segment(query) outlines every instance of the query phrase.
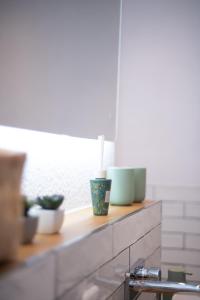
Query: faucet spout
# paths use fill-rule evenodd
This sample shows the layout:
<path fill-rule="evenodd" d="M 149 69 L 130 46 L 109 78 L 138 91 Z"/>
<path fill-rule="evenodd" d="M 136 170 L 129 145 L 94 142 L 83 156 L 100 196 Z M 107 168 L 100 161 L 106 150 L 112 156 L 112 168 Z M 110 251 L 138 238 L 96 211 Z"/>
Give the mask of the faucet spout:
<path fill-rule="evenodd" d="M 182 283 L 166 281 L 160 281 L 140 280 L 129 280 L 129 288 L 133 289 L 134 291 L 141 292 L 146 292 L 165 293 L 177 293 L 179 292 L 200 293 L 200 285 L 194 284 Z"/>

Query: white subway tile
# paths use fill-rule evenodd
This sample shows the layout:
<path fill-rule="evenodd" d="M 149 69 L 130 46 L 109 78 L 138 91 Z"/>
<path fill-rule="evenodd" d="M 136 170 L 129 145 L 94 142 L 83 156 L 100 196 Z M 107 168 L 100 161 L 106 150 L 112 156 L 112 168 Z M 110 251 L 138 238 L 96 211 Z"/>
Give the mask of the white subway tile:
<path fill-rule="evenodd" d="M 125 300 L 124 297 L 125 289 L 125 285 L 123 284 L 120 288 L 115 291 L 114 294 L 107 300 Z"/>
<path fill-rule="evenodd" d="M 200 218 L 200 204 L 186 204 L 186 208 L 185 211 L 186 217 L 191 217 Z"/>
<path fill-rule="evenodd" d="M 139 212 L 130 216 L 125 219 L 120 221 L 113 224 L 113 250 L 114 256 L 115 256 L 129 246 L 135 242 L 146 233 L 159 224 L 160 224 L 161 220 L 161 204 L 160 202 L 155 205 L 150 206 L 145 209 L 143 209 Z"/>
<path fill-rule="evenodd" d="M 47 254 L 30 262 L 25 265 L 16 269 L 15 271 L 13 270 L 6 275 L 0 279 L 0 299 L 3 300 L 15 299 L 16 300 L 55 300 L 55 262 L 53 254 Z"/>
<path fill-rule="evenodd" d="M 161 264 L 161 272 L 162 276 L 161 274 L 162 278 L 162 279 L 166 280 L 168 276 L 168 265 Z"/>
<path fill-rule="evenodd" d="M 114 224 L 113 225 L 113 255 L 115 256 L 120 252 L 127 248 L 130 245 L 136 240 L 138 239 L 141 234 L 140 231 L 144 229 L 144 225 L 141 224 L 141 219 L 142 219 L 141 215 L 144 215 L 144 211 L 141 212 L 135 215 L 129 217 L 121 221 Z"/>
<path fill-rule="evenodd" d="M 192 273 L 192 275 L 186 275 L 187 280 L 194 281 L 200 281 L 200 265 L 199 267 L 193 266 L 187 266 L 186 264 L 185 269 L 185 271 L 189 273 Z"/>
<path fill-rule="evenodd" d="M 181 186 L 183 187 L 173 186 L 175 187 L 169 186 L 170 187 L 164 186 L 156 186 L 155 191 L 155 199 L 158 200 L 172 200 L 189 201 L 200 201 L 200 187 L 195 187 L 197 186 L 191 187 L 193 186 L 189 187 Z"/>
<path fill-rule="evenodd" d="M 162 252 L 162 262 L 172 264 L 181 264 L 198 265 L 200 264 L 200 251 L 181 250 L 167 250 L 163 249 Z"/>
<path fill-rule="evenodd" d="M 165 217 L 173 216 L 176 217 L 182 217 L 183 215 L 183 203 L 173 203 L 172 201 L 167 203 L 162 203 L 162 216 Z"/>
<path fill-rule="evenodd" d="M 172 234 L 162 233 L 162 247 L 177 248 L 182 248 L 183 246 L 183 235 L 181 234 Z"/>
<path fill-rule="evenodd" d="M 156 249 L 160 247 L 161 241 L 161 231 L 160 226 L 157 226 L 157 227 L 147 234 L 142 238 L 130 247 L 130 265 L 131 267 L 136 263 L 138 259 L 143 258 L 141 259 L 146 259 L 155 252 Z"/>
<path fill-rule="evenodd" d="M 148 267 L 155 267 L 160 268 L 161 264 L 161 248 L 157 248 L 159 249 L 155 250 L 151 256 L 149 256 L 145 262 L 145 266 Z"/>
<path fill-rule="evenodd" d="M 176 232 L 195 233 L 200 233 L 200 220 L 179 219 L 163 219 L 162 226 L 162 231 Z"/>
<path fill-rule="evenodd" d="M 147 292 L 149 293 L 141 293 L 141 295 L 136 299 L 139 300 L 155 300 L 156 299 L 155 296 L 156 298 L 155 293 L 151 293 Z"/>
<path fill-rule="evenodd" d="M 146 188 L 146 199 L 150 199 L 154 200 L 154 186 L 150 185 L 147 185 Z"/>
<path fill-rule="evenodd" d="M 58 299 L 63 300 L 67 300 L 71 299 L 76 300 L 93 300 L 106 299 L 113 294 L 115 290 L 121 286 L 125 279 L 125 274 L 129 269 L 129 249 L 127 249 L 114 259 L 106 264 L 97 271 L 77 285 Z M 117 298 L 110 298 L 113 299 L 119 299 Z"/>
<path fill-rule="evenodd" d="M 188 293 L 183 293 L 179 294 L 181 293 L 177 293 L 171 298 L 174 300 L 199 300 L 199 296 L 195 293 L 194 295 L 192 292 L 189 296 Z"/>
<path fill-rule="evenodd" d="M 200 250 L 200 236 L 198 235 L 187 235 L 185 239 L 185 242 L 186 248 L 191 249 L 193 249 Z M 199 264 L 200 266 L 200 261 Z"/>
<path fill-rule="evenodd" d="M 144 218 L 146 218 L 142 221 L 146 224 L 146 229 L 145 233 L 161 223 L 161 210 L 162 202 L 158 202 L 157 204 L 149 207 L 145 209 L 145 214 Z"/>
<path fill-rule="evenodd" d="M 67 246 L 61 248 L 57 250 L 57 268 L 56 281 L 57 287 L 56 289 L 57 293 L 57 297 L 61 296 L 65 291 L 87 276 L 93 272 L 102 265 L 108 261 L 112 258 L 112 226 L 109 226 L 104 229 L 91 235 L 84 239 Z"/>
<path fill-rule="evenodd" d="M 163 279 L 167 279 L 168 275 L 168 269 L 170 269 L 171 265 L 166 264 L 162 264 L 161 267 L 162 280 Z"/>

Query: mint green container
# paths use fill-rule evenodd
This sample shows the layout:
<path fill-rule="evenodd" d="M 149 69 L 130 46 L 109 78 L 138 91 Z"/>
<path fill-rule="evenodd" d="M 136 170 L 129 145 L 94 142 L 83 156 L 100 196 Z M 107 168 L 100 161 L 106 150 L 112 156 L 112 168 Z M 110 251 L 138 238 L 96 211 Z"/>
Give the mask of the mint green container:
<path fill-rule="evenodd" d="M 112 180 L 112 184 L 110 198 L 110 203 L 113 205 L 117 205 L 121 206 L 126 205 L 131 205 L 134 199 L 134 173 L 132 168 L 123 168 L 113 167 L 108 169 L 107 174 L 107 178 Z"/>
<path fill-rule="evenodd" d="M 139 203 L 143 201 L 144 201 L 146 192 L 146 168 L 135 168 L 134 170 L 133 168 L 134 176 L 135 194 L 134 200 L 133 202 Z"/>

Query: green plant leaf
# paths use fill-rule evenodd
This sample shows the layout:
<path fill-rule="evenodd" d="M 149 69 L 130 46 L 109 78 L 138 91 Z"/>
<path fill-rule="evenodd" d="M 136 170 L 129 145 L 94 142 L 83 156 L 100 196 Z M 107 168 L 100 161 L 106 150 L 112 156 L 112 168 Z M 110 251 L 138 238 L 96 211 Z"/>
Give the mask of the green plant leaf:
<path fill-rule="evenodd" d="M 64 197 L 63 195 L 56 194 L 54 195 L 47 195 L 39 197 L 37 197 L 36 202 L 39 205 L 44 209 L 54 210 L 58 209 L 61 204 L 63 203 Z"/>

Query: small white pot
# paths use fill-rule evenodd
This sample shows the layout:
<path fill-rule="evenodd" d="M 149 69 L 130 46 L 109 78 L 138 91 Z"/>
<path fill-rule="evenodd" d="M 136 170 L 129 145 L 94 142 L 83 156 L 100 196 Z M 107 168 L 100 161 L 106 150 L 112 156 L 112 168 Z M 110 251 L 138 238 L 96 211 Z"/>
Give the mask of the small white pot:
<path fill-rule="evenodd" d="M 64 219 L 64 210 L 58 209 L 60 210 L 52 210 L 42 209 L 38 209 L 37 214 L 39 218 L 37 233 L 44 234 L 49 234 L 58 233 L 63 223 Z"/>

